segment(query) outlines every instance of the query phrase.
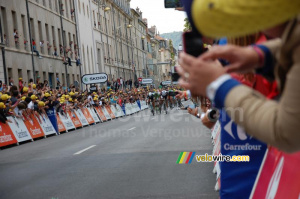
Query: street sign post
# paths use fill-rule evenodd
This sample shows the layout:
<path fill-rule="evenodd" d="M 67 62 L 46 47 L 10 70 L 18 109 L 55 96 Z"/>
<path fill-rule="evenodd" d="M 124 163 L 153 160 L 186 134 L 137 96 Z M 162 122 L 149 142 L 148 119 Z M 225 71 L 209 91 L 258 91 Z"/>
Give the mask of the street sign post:
<path fill-rule="evenodd" d="M 94 74 L 87 74 L 82 76 L 82 82 L 85 84 L 92 84 L 103 83 L 107 82 L 108 78 L 107 74 L 103 73 L 96 73 Z"/>

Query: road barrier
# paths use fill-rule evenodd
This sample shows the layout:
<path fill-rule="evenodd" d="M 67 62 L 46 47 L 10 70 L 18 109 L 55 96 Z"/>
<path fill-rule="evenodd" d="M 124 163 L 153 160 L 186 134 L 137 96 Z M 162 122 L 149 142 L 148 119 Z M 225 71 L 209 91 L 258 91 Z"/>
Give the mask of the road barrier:
<path fill-rule="evenodd" d="M 266 153 L 258 175 L 254 184 L 250 198 L 254 199 L 267 198 L 285 199 L 288 198 L 300 198 L 300 173 L 299 169 L 300 161 L 300 152 L 292 154 L 287 154 L 278 150 L 273 147 L 269 147 Z"/>
<path fill-rule="evenodd" d="M 38 138 L 41 138 L 56 134 L 57 136 L 61 133 L 66 132 L 94 124 L 122 117 L 133 114 L 145 109 L 148 108 L 145 101 L 140 101 L 141 109 L 137 103 L 129 104 L 125 104 L 123 108 L 118 104 L 102 107 L 85 107 L 75 110 L 69 110 L 65 112 L 61 112 L 57 113 L 54 111 L 51 112 L 51 116 L 55 115 L 56 119 L 53 123 L 46 114 L 31 114 L 23 113 L 22 117 L 18 117 L 12 116 L 7 117 L 11 122 L 4 123 L 0 123 L 0 147 L 2 147 L 15 144 L 19 145 L 19 143 L 27 141 L 32 141 Z M 123 109 L 126 109 L 126 106 L 129 114 L 124 113 Z M 56 124 L 58 126 L 53 126 Z"/>
<path fill-rule="evenodd" d="M 213 150 L 212 155 L 219 155 L 221 153 L 220 148 L 221 141 L 220 140 L 221 126 L 219 122 L 220 121 L 217 121 L 212 130 L 212 136 Z M 214 164 L 213 173 L 217 174 L 216 175 L 216 181 L 215 190 L 218 191 L 220 190 L 220 181 L 221 171 L 220 167 L 219 162 L 215 161 Z"/>
<path fill-rule="evenodd" d="M 300 198 L 300 172 L 299 168 L 300 162 L 300 152 L 292 154 L 287 154 L 273 147 L 269 146 L 262 161 L 259 173 L 257 175 L 255 183 L 252 189 L 250 199 L 271 198 L 276 198 L 280 199 L 291 198 Z M 215 125 L 212 130 L 211 136 L 213 145 L 213 150 L 212 154 L 217 155 L 221 154 L 221 126 L 219 120 Z M 222 174 L 219 162 L 214 162 L 214 166 L 213 171 L 216 175 L 216 181 L 215 190 L 218 191 L 221 189 L 221 176 Z"/>

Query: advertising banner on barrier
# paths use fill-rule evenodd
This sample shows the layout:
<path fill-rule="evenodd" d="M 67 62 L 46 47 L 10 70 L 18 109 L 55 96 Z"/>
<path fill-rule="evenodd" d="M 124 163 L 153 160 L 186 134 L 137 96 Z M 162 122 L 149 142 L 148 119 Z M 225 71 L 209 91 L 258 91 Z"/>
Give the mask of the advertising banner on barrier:
<path fill-rule="evenodd" d="M 105 106 L 105 108 L 110 116 L 112 118 L 110 119 L 115 119 L 116 118 L 111 109 L 110 106 Z"/>
<path fill-rule="evenodd" d="M 87 108 L 83 107 L 85 108 L 81 108 L 81 110 L 83 114 L 87 120 L 89 124 L 92 124 L 96 122 L 94 120 Z"/>
<path fill-rule="evenodd" d="M 32 138 L 29 132 L 24 123 L 23 119 L 15 117 L 10 117 L 12 116 L 6 118 L 12 121 L 8 123 L 9 126 L 14 135 L 17 140 L 17 142 L 21 142 L 25 141 L 32 140 Z"/>
<path fill-rule="evenodd" d="M 3 124 L 5 123 L 0 122 L 0 147 L 6 146 L 14 144 L 18 143 L 17 142 L 17 140 L 14 135 L 8 124 Z"/>
<path fill-rule="evenodd" d="M 140 100 L 138 100 L 136 101 L 140 110 L 141 110 L 141 105 Z"/>
<path fill-rule="evenodd" d="M 125 107 L 126 115 L 130 115 L 133 114 L 131 105 L 129 104 L 125 104 Z"/>
<path fill-rule="evenodd" d="M 38 121 L 43 130 L 43 131 L 46 136 L 49 135 L 56 134 L 56 131 L 47 115 L 43 114 L 38 116 L 40 117 L 38 118 L 40 118 Z"/>
<path fill-rule="evenodd" d="M 281 198 L 291 199 L 293 198 L 298 199 L 300 196 L 300 173 L 299 169 L 300 161 L 300 152 L 292 154 L 287 154 L 277 150 L 273 147 L 270 147 L 266 154 L 266 156 L 258 177 L 253 188 L 251 196 L 252 199 L 259 199 L 263 198 L 270 199 L 283 199 Z"/>
<path fill-rule="evenodd" d="M 59 132 L 57 120 L 56 114 L 56 110 L 53 108 L 51 108 L 46 111 L 46 112 L 49 119 L 55 129 L 58 135 Z"/>
<path fill-rule="evenodd" d="M 83 113 L 81 109 L 79 109 L 75 110 L 75 111 L 83 127 L 84 126 L 88 126 L 89 124 Z"/>
<path fill-rule="evenodd" d="M 114 105 L 111 105 L 110 108 L 113 113 L 115 116 L 117 118 L 121 116 Z"/>
<path fill-rule="evenodd" d="M 107 120 L 107 119 L 104 114 L 101 108 L 99 107 L 95 107 L 95 109 L 97 112 L 102 122 L 108 121 Z"/>
<path fill-rule="evenodd" d="M 138 102 L 139 101 L 135 102 L 135 105 L 138 112 L 141 110 L 139 105 Z"/>
<path fill-rule="evenodd" d="M 111 120 L 112 119 L 109 114 L 105 107 L 103 107 L 105 106 L 101 107 L 101 109 L 105 116 L 107 120 Z"/>
<path fill-rule="evenodd" d="M 147 106 L 146 101 L 142 101 L 144 109 L 147 109 L 148 108 L 148 104 Z"/>
<path fill-rule="evenodd" d="M 62 121 L 58 113 L 56 113 L 57 120 L 59 133 L 64 132 L 68 131 L 67 130 Z"/>
<path fill-rule="evenodd" d="M 76 113 L 73 109 L 72 111 L 67 111 L 68 114 L 73 123 L 76 128 L 81 128 L 82 126 L 81 122 Z"/>
<path fill-rule="evenodd" d="M 116 107 L 116 109 L 118 113 L 120 116 L 121 117 L 125 116 L 124 112 L 123 111 L 123 110 L 119 104 L 117 104 Z"/>
<path fill-rule="evenodd" d="M 37 119 L 33 114 L 29 115 L 23 113 L 24 121 L 25 125 L 28 130 L 30 134 L 33 139 L 41 137 L 44 137 L 45 135 L 42 129 L 42 128 L 37 120 Z"/>
<path fill-rule="evenodd" d="M 63 116 L 60 112 L 59 115 L 59 116 L 66 129 L 66 130 L 70 130 L 75 129 L 75 127 L 72 121 L 68 115 L 69 114 L 65 114 L 64 112 Z"/>
<path fill-rule="evenodd" d="M 146 108 L 146 102 L 144 101 L 140 101 L 141 106 L 141 110 L 147 109 Z"/>
<path fill-rule="evenodd" d="M 100 120 L 95 111 L 94 108 L 89 108 L 91 107 L 87 108 L 93 118 L 96 123 L 99 123 L 100 121 Z"/>
<path fill-rule="evenodd" d="M 139 110 L 138 106 L 136 102 L 132 103 L 134 104 L 131 104 L 133 109 L 135 113 L 138 112 L 139 112 Z"/>
<path fill-rule="evenodd" d="M 129 113 L 126 113 L 126 111 L 125 104 L 122 104 L 122 106 L 120 106 L 125 116 L 126 115 Z"/>
<path fill-rule="evenodd" d="M 246 155 L 250 157 L 250 162 L 220 162 L 221 173 L 221 182 L 220 197 L 225 199 L 228 198 L 233 198 L 238 195 L 240 199 L 241 198 L 249 198 L 250 194 L 256 178 L 264 156 L 267 146 L 263 143 L 248 135 L 246 133 L 240 126 L 236 125 L 226 113 L 225 110 L 222 110 L 220 115 L 221 132 L 221 154 L 224 155 L 236 156 L 241 155 Z"/>

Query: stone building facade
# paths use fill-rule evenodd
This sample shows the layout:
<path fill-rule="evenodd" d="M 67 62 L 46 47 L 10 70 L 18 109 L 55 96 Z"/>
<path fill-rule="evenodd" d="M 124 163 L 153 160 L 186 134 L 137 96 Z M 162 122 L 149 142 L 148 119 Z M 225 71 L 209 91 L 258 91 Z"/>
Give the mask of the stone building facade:
<path fill-rule="evenodd" d="M 48 80 L 50 86 L 55 87 L 58 85 L 57 76 L 61 85 L 68 85 L 72 84 L 76 81 L 80 81 L 80 67 L 76 65 L 77 41 L 75 17 L 74 16 L 74 0 L 55 0 L 51 1 L 41 0 L 30 0 L 26 1 L 12 0 L 9 1 L 1 1 L 0 8 L 0 12 L 3 36 L 4 35 L 6 71 L 7 77 L 11 77 L 16 84 L 19 77 L 23 78 L 24 82 L 28 82 L 32 78 L 43 80 Z M 32 42 L 32 38 L 35 43 L 35 52 L 32 60 L 31 46 Z M 26 2 L 28 2 L 28 13 L 27 11 Z M 38 57 L 38 52 L 41 56 Z"/>
<path fill-rule="evenodd" d="M 147 29 L 147 20 L 142 18 L 142 11 L 138 8 L 134 9 L 130 8 L 130 0 L 13 0 L 0 2 L 0 17 L 3 36 L 3 44 L 5 48 L 5 58 L 6 68 L 4 72 L 2 57 L 0 53 L 0 80 L 4 81 L 4 73 L 7 78 L 11 77 L 16 85 L 20 76 L 26 83 L 30 79 L 48 80 L 51 87 L 55 88 L 58 84 L 57 78 L 61 85 L 67 86 L 75 83 L 80 85 L 82 75 L 96 73 L 107 73 L 111 81 L 121 77 L 125 80 L 151 76 L 157 83 L 167 79 L 170 70 L 168 65 L 158 66 L 154 64 L 169 60 L 167 41 L 157 35 L 156 27 Z M 28 11 L 26 6 L 28 1 Z"/>

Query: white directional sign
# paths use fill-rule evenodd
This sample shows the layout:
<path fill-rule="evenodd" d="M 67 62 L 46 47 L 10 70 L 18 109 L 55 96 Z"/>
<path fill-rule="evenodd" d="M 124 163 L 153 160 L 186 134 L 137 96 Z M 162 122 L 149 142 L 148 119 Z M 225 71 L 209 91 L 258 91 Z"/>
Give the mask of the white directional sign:
<path fill-rule="evenodd" d="M 169 85 L 171 85 L 171 81 L 163 81 L 161 84 L 164 86 Z"/>
<path fill-rule="evenodd" d="M 153 79 L 142 79 L 142 84 L 152 84 L 153 83 Z"/>
<path fill-rule="evenodd" d="M 82 76 L 82 82 L 85 84 L 92 84 L 103 83 L 107 82 L 108 78 L 107 74 L 103 73 L 96 73 L 94 74 L 87 74 Z"/>

